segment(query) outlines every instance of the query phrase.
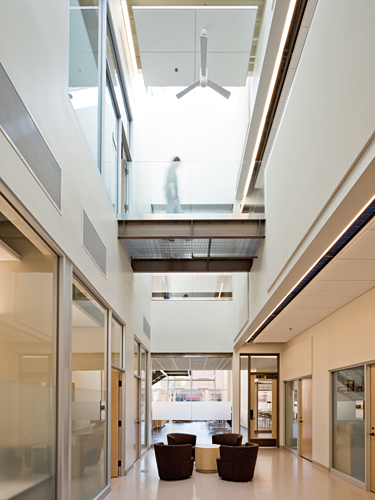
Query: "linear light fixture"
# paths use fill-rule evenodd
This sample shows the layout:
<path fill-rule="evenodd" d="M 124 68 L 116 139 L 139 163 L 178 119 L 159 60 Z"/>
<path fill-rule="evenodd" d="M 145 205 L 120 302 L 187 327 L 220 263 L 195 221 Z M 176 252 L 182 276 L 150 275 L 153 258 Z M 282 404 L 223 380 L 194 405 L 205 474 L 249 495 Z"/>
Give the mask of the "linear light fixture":
<path fill-rule="evenodd" d="M 244 206 L 254 168 L 265 123 L 269 108 L 275 85 L 277 76 L 279 69 L 283 52 L 290 27 L 295 7 L 297 0 L 291 0 L 290 3 L 281 39 L 270 84 L 259 129 L 251 161 L 241 204 L 241 212 Z"/>
<path fill-rule="evenodd" d="M 330 250 L 335 244 L 361 215 L 375 200 L 375 195 L 374 195 L 343 230 L 329 246 L 314 263 L 306 272 L 296 283 L 277 305 L 272 311 L 254 331 L 249 337 L 246 342 L 249 342 L 254 335 L 277 309 L 291 293 L 299 284 L 319 262 Z"/>
<path fill-rule="evenodd" d="M 0 238 L 0 261 L 21 261 L 21 256 L 10 247 L 3 241 Z"/>

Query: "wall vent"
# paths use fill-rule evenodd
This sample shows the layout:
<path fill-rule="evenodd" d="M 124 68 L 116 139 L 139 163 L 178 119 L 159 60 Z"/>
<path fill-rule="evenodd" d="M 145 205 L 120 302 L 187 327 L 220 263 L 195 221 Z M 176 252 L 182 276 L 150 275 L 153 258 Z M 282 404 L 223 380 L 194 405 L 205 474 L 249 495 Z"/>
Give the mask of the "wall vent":
<path fill-rule="evenodd" d="M 95 229 L 86 212 L 83 209 L 82 222 L 82 244 L 104 275 L 106 276 L 107 256 L 107 250 L 103 242 Z"/>
<path fill-rule="evenodd" d="M 2 130 L 11 142 L 23 160 L 54 204 L 61 212 L 62 171 L 51 151 L 9 78 L 2 65 L 0 63 L 0 126 Z"/>
<path fill-rule="evenodd" d="M 151 339 L 151 328 L 145 316 L 143 316 L 143 330 L 145 334 L 146 334 L 149 339 Z"/>

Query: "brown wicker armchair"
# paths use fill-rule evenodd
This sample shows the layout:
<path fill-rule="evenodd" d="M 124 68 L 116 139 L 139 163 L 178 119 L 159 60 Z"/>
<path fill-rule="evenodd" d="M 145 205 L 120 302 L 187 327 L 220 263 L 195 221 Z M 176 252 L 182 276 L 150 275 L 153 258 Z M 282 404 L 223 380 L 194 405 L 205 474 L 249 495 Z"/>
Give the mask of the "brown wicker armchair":
<path fill-rule="evenodd" d="M 183 433 L 169 433 L 171 434 L 167 434 L 167 437 L 168 445 L 178 445 L 191 444 L 192 446 L 192 457 L 195 458 L 196 435 L 194 435 Z"/>
<path fill-rule="evenodd" d="M 221 478 L 226 480 L 243 482 L 252 480 L 253 478 L 258 453 L 259 445 L 252 443 L 246 443 L 245 446 L 220 446 L 220 456 L 217 460 L 218 473 Z"/>
<path fill-rule="evenodd" d="M 212 444 L 224 445 L 231 446 L 241 446 L 242 442 L 242 434 L 229 433 L 227 434 L 218 434 L 212 435 Z"/>
<path fill-rule="evenodd" d="M 164 443 L 156 443 L 154 446 L 157 465 L 160 479 L 165 480 L 180 480 L 189 478 L 193 472 L 194 460 L 192 457 L 192 447 L 190 444 L 180 445 L 164 445 Z"/>

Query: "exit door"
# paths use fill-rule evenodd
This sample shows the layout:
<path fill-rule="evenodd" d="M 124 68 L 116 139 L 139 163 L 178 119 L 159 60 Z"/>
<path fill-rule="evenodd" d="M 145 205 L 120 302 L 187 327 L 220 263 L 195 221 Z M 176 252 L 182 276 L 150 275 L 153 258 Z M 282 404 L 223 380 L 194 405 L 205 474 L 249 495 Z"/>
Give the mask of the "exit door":
<path fill-rule="evenodd" d="M 262 446 L 277 446 L 278 428 L 277 410 L 278 406 L 277 397 L 277 376 L 273 375 L 271 379 L 269 375 L 255 374 L 251 374 L 250 379 L 250 441 L 258 444 Z"/>

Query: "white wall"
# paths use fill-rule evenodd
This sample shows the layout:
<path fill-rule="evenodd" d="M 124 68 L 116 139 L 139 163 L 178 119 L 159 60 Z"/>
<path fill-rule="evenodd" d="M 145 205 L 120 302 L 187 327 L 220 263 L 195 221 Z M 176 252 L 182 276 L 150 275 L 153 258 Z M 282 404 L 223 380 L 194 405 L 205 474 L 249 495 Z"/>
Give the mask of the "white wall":
<path fill-rule="evenodd" d="M 333 241 L 373 195 L 375 147 L 373 136 L 375 125 L 375 99 L 373 91 L 375 80 L 375 67 L 371 48 L 375 42 L 375 33 L 370 28 L 370 20 L 375 14 L 375 4 L 370 0 L 360 2 L 354 12 L 351 1 L 320 0 L 316 9 L 279 130 L 265 173 L 267 226 L 265 242 L 260 246 L 250 276 L 250 326 L 237 343 L 238 347 L 250 335 Z M 359 34 L 353 41 L 348 34 L 348 25 Z M 351 59 L 355 62 L 348 71 L 348 63 Z"/>
<path fill-rule="evenodd" d="M 165 300 L 163 301 L 152 301 L 151 309 L 152 321 L 152 333 L 151 342 L 152 352 L 167 353 L 173 353 L 186 352 L 191 353 L 232 352 L 232 315 L 233 305 L 232 301 L 181 301 Z"/>
<path fill-rule="evenodd" d="M 151 276 L 133 275 L 128 257 L 117 239 L 117 223 L 115 215 L 68 97 L 69 4 L 64 0 L 48 1 L 16 0 L 1 4 L 0 29 L 0 59 L 10 78 L 40 129 L 63 171 L 62 214 L 57 211 L 4 135 L 0 133 L 1 164 L 0 177 L 62 251 L 89 282 L 96 291 L 113 309 L 126 325 L 126 362 L 131 368 L 133 361 L 133 334 L 137 336 L 149 348 L 149 340 L 143 332 L 143 314 L 151 322 L 150 313 Z M 104 277 L 81 244 L 82 207 L 86 211 L 107 248 L 107 278 Z M 133 423 L 132 404 L 128 404 L 126 412 L 126 444 L 127 456 L 131 455 L 133 436 Z M 119 2 L 114 17 L 117 35 L 122 29 L 122 15 Z M 133 376 L 128 376 L 126 383 L 127 400 L 133 401 Z M 127 461 L 126 468 L 132 465 Z"/>
<path fill-rule="evenodd" d="M 228 301 L 210 300 L 154 300 L 151 305 L 152 327 L 151 347 L 153 352 L 165 353 L 194 352 L 202 353 L 219 352 L 232 352 L 233 346 L 233 338 L 237 336 L 240 330 L 244 325 L 248 316 L 248 273 L 233 273 L 232 277 L 233 295 L 233 300 Z M 212 276 L 200 277 L 200 289 L 204 289 L 203 282 L 207 281 L 207 291 L 212 290 Z M 173 279 L 177 286 L 178 276 L 182 282 L 181 274 Z"/>
<path fill-rule="evenodd" d="M 281 354 L 280 362 L 281 372 L 280 381 L 311 375 L 313 387 L 312 393 L 313 409 L 313 460 L 329 468 L 330 444 L 330 370 L 338 370 L 352 365 L 373 362 L 375 358 L 375 337 L 374 333 L 375 315 L 374 309 L 375 289 L 372 289 L 294 339 L 286 344 L 285 349 Z M 280 415 L 284 414 L 283 399 L 280 396 Z M 283 427 L 281 427 L 282 433 L 282 443 L 283 441 Z"/>

